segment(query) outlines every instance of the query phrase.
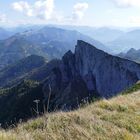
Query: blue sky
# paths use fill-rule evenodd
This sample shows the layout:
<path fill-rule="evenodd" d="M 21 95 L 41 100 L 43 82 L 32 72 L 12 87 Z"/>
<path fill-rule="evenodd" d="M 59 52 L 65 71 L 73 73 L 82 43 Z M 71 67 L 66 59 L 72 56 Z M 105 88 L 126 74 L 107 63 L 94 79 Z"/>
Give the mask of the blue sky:
<path fill-rule="evenodd" d="M 0 2 L 0 26 L 16 26 L 22 24 L 63 24 L 78 25 L 99 26 L 114 26 L 129 27 L 140 26 L 140 0 L 21 0 L 23 1 L 17 0 L 5 0 L 7 1 Z"/>

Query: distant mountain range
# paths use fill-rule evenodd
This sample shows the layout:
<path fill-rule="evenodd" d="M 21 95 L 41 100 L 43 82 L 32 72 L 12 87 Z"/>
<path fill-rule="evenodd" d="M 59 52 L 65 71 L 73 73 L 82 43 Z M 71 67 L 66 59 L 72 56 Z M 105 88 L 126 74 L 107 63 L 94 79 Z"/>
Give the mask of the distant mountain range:
<path fill-rule="evenodd" d="M 5 40 L 1 41 L 0 42 L 0 61 L 1 59 L 0 67 L 1 69 L 8 65 L 13 63 L 21 59 L 33 54 L 43 56 L 50 60 L 54 58 L 61 58 L 64 54 L 66 51 L 70 50 L 74 51 L 74 46 L 79 38 L 85 41 L 89 42 L 94 45 L 98 47 L 97 48 L 107 51 L 109 51 L 109 50 L 106 46 L 99 42 L 95 40 L 76 31 L 71 31 L 53 27 L 45 27 L 38 30 L 29 30 L 21 33 L 17 33 L 17 34 Z"/>
<path fill-rule="evenodd" d="M 89 42 L 94 45 L 96 45 L 95 44 L 89 41 L 90 40 L 94 39 L 97 40 L 102 43 L 102 46 L 104 43 L 104 47 L 99 48 L 104 50 L 108 52 L 113 54 L 117 54 L 121 52 L 127 51 L 131 48 L 139 49 L 139 41 L 140 29 L 138 28 L 122 29 L 110 27 L 103 27 L 99 28 L 84 26 L 79 26 L 61 25 L 48 25 L 44 27 L 44 26 L 42 25 L 32 25 L 28 26 L 24 26 L 8 29 L 7 30 L 8 34 L 10 34 L 10 36 L 16 33 L 23 33 L 24 31 L 24 34 L 28 32 L 29 34 L 29 31 L 31 36 L 31 30 L 32 32 L 32 37 L 34 33 L 35 34 L 36 34 L 40 32 L 45 32 L 45 31 L 44 28 L 46 28 L 63 29 L 61 30 L 72 32 L 76 31 L 80 34 L 81 32 L 81 35 L 76 35 L 78 39 L 80 39 L 84 40 L 82 36 L 82 39 L 81 36 L 83 35 L 87 37 L 83 37 L 86 38 L 87 38 L 88 35 L 89 37 L 91 38 L 86 40 L 85 41 Z M 60 39 L 56 40 L 58 41 L 56 42 L 51 38 L 51 45 L 56 46 L 56 44 L 63 46 L 61 49 L 64 49 L 67 41 L 64 42 Z M 51 51 L 51 56 L 49 57 L 54 57 L 55 53 L 62 57 L 64 53 L 62 55 L 59 51 L 61 50 L 54 50 L 57 52 L 53 53 L 49 48 L 50 53 Z M 8 36 L 4 37 L 5 35 L 3 33 L 2 38 L 8 38 L 6 37 Z M 67 46 L 72 46 L 72 44 L 68 43 Z M 45 34 L 51 34 L 49 31 Z M 66 41 L 69 38 L 65 38 Z M 59 32 L 57 31 L 56 31 L 57 33 Z M 81 37 L 79 38 L 78 36 L 79 36 Z M 43 41 L 44 43 L 46 42 L 44 41 Z M 95 46 L 99 47 L 98 46 L 98 45 Z M 44 31 L 42 31 L 43 29 Z M 1 36 L 0 38 L 1 40 Z M 67 34 L 68 32 L 67 33 L 65 32 Z"/>
<path fill-rule="evenodd" d="M 118 56 L 124 58 L 135 61 L 139 63 L 140 63 L 140 49 L 138 50 L 137 50 L 133 48 L 132 48 L 125 53 L 121 52 L 123 53 L 118 54 Z"/>
<path fill-rule="evenodd" d="M 101 42 L 106 46 L 107 46 L 109 50 L 112 50 L 108 52 L 114 54 L 116 54 L 122 52 L 127 51 L 132 48 L 136 49 L 140 49 L 140 43 L 139 39 L 140 33 L 140 29 L 138 28 L 122 29 L 113 28 L 105 27 L 98 28 L 85 26 L 57 26 L 66 29 L 72 30 L 76 30 L 95 39 Z"/>
<path fill-rule="evenodd" d="M 124 34 L 125 34 L 125 32 L 121 30 L 113 28 L 105 27 L 99 27 L 99 28 L 84 26 L 57 26 L 59 27 L 70 30 L 76 30 L 95 39 L 103 43 L 104 44 L 108 42 L 110 42 L 115 40 Z"/>
<path fill-rule="evenodd" d="M 113 50 L 114 48 L 114 52 L 118 53 L 121 52 L 125 51 L 125 52 L 132 48 L 136 49 L 140 49 L 140 38 L 139 40 L 140 34 L 140 30 L 135 30 L 128 32 L 124 34 L 115 40 L 111 42 L 106 43 L 106 45 L 112 49 Z"/>
<path fill-rule="evenodd" d="M 6 39 L 12 35 L 12 33 L 11 32 L 6 30 L 2 28 L 0 28 L 0 40 L 2 40 Z"/>
<path fill-rule="evenodd" d="M 58 110 L 56 109 L 66 110 L 70 110 L 78 107 L 82 103 L 90 100 L 96 97 L 105 98 L 109 98 L 115 96 L 124 90 L 136 83 L 140 78 L 140 65 L 134 62 L 114 56 L 108 54 L 103 51 L 96 48 L 92 45 L 83 41 L 79 40 L 77 43 L 74 53 L 72 51 L 68 51 L 61 59 L 55 59 L 47 63 L 42 57 L 35 56 L 31 56 L 17 63 L 6 70 L 2 71 L 5 74 L 1 74 L 1 76 L 10 74 L 12 78 L 17 79 L 22 82 L 6 89 L 0 89 L 0 123 L 4 124 L 7 121 L 6 125 L 18 122 L 21 119 L 25 120 L 35 115 L 36 113 L 34 109 L 36 104 L 34 102 L 35 100 L 39 100 L 39 111 L 42 115 L 44 105 L 48 107 L 49 111 Z M 18 77 L 26 75 L 24 79 Z M 11 74 L 15 72 L 15 77 Z M 5 78 L 2 79 L 4 82 Z M 48 104 L 48 99 L 49 101 L 49 107 Z M 8 81 L 12 81 L 11 79 Z M 20 70 L 23 69 L 24 71 Z"/>
<path fill-rule="evenodd" d="M 67 30 L 72 30 L 72 31 L 74 30 L 86 35 L 87 35 L 103 43 L 109 42 L 114 40 L 121 36 L 122 35 L 127 31 L 131 31 L 130 30 L 126 30 L 126 31 L 122 29 L 110 27 L 95 27 L 85 26 L 81 26 L 65 25 L 50 25 L 52 24 L 48 25 L 45 27 L 50 27 L 59 28 Z M 8 28 L 8 32 L 9 31 L 13 33 L 15 33 L 24 32 L 30 30 L 38 30 L 44 27 L 43 25 L 30 25 L 28 26 L 21 26 L 13 28 Z M 130 29 L 133 30 L 135 29 Z"/>

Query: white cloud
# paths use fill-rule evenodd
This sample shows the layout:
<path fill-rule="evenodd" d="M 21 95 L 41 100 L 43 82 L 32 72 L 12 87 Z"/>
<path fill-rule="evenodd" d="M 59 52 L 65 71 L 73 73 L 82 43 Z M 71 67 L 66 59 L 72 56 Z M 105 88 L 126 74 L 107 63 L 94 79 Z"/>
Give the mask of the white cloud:
<path fill-rule="evenodd" d="M 140 0 L 111 0 L 117 4 L 117 6 L 122 7 L 140 7 Z"/>
<path fill-rule="evenodd" d="M 0 14 L 0 21 L 1 23 L 5 23 L 7 19 L 6 15 L 4 14 Z"/>
<path fill-rule="evenodd" d="M 79 21 L 80 23 L 83 17 L 84 17 L 85 13 L 89 6 L 88 3 L 77 3 L 73 6 L 71 14 L 67 16 L 58 15 L 57 18 L 58 16 L 57 20 L 64 24 L 70 24 L 74 25 L 79 23 Z"/>
<path fill-rule="evenodd" d="M 88 3 L 78 3 L 74 5 L 73 10 L 74 8 L 73 13 L 73 18 L 76 19 L 82 19 L 86 10 L 87 10 L 89 6 Z"/>
<path fill-rule="evenodd" d="M 51 19 L 53 14 L 54 8 L 54 0 L 38 0 L 32 5 L 31 5 L 27 2 L 23 1 L 15 2 L 12 4 L 13 9 L 17 11 L 21 12 L 28 16 L 33 17 L 38 17 L 38 18 L 47 20 Z"/>
<path fill-rule="evenodd" d="M 140 17 L 136 16 L 132 16 L 130 17 L 129 18 L 129 23 L 134 26 L 140 26 Z"/>
<path fill-rule="evenodd" d="M 14 2 L 12 5 L 14 9 L 20 12 L 23 12 L 24 10 L 27 11 L 31 8 L 30 7 L 28 3 L 24 1 L 20 1 L 18 2 Z"/>
<path fill-rule="evenodd" d="M 77 11 L 85 11 L 88 7 L 88 3 L 78 3 L 74 5 L 74 9 Z"/>
<path fill-rule="evenodd" d="M 58 11 L 55 11 L 55 5 L 54 0 L 36 0 L 36 2 L 32 3 L 32 4 L 25 1 L 14 2 L 12 5 L 13 9 L 20 12 L 29 17 L 35 17 L 42 20 L 42 21 L 39 22 L 44 22 L 48 21 L 63 23 L 75 23 L 82 19 L 83 18 L 85 13 L 89 6 L 88 3 L 77 3 L 73 6 L 71 11 L 72 11 L 70 15 L 66 16 L 65 16 Z"/>
<path fill-rule="evenodd" d="M 42 19 L 47 19 L 45 20 L 51 19 L 54 11 L 54 0 L 43 0 L 45 1 L 40 0 L 36 2 L 35 1 L 34 7 L 34 11 L 37 17 L 41 18 Z"/>

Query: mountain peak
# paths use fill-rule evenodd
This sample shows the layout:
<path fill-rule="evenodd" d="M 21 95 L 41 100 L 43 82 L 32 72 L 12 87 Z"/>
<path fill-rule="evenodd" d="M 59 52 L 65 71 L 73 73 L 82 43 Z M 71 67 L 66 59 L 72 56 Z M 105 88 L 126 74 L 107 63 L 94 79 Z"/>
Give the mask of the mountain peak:
<path fill-rule="evenodd" d="M 86 49 L 94 49 L 99 50 L 92 45 L 82 40 L 78 40 L 77 43 L 76 48 L 75 46 L 75 50 L 79 50 L 77 51 L 81 50 L 86 51 Z"/>
<path fill-rule="evenodd" d="M 133 48 L 129 49 L 131 50 L 128 50 L 127 54 L 131 53 L 135 53 L 137 50 Z"/>
<path fill-rule="evenodd" d="M 87 43 L 87 42 L 82 40 L 78 40 L 77 43 L 76 48 L 90 49 L 102 52 L 106 53 L 104 51 L 99 49 L 94 46 L 94 44 Z"/>
<path fill-rule="evenodd" d="M 72 56 L 73 56 L 73 54 L 71 50 L 70 50 L 66 53 L 65 54 L 63 57 L 63 59 L 68 58 Z"/>
<path fill-rule="evenodd" d="M 75 47 L 80 46 L 80 47 L 85 46 L 83 47 L 87 46 L 87 45 L 92 47 L 93 49 L 93 45 L 90 44 L 82 40 L 78 40 L 77 42 L 77 46 Z"/>
<path fill-rule="evenodd" d="M 84 41 L 80 40 L 79 41 L 78 39 L 77 44 L 75 48 L 75 56 L 77 59 L 78 60 L 82 58 L 85 64 L 88 62 L 86 61 L 91 61 L 92 58 L 94 60 L 92 61 L 97 61 L 98 59 L 98 61 L 107 55 L 109 55 L 103 51 L 99 49 L 98 49 L 92 45 Z"/>
<path fill-rule="evenodd" d="M 58 102 L 62 103 L 62 109 L 64 104 L 68 104 L 67 105 L 68 108 L 74 106 L 72 105 L 76 106 L 77 102 L 76 97 L 78 98 L 79 102 L 83 99 L 90 96 L 90 97 L 99 96 L 107 98 L 111 97 L 115 95 L 136 83 L 140 78 L 140 65 L 137 64 L 133 62 L 116 57 L 108 54 L 103 51 L 96 48 L 90 44 L 82 40 L 78 40 L 77 43 L 75 50 L 75 54 L 70 51 L 66 53 L 61 61 L 61 65 L 57 66 L 57 71 L 52 71 L 52 72 L 49 79 L 44 83 L 45 91 L 48 91 L 49 84 L 53 84 L 52 94 L 59 97 Z M 55 106 L 56 102 L 51 103 Z"/>

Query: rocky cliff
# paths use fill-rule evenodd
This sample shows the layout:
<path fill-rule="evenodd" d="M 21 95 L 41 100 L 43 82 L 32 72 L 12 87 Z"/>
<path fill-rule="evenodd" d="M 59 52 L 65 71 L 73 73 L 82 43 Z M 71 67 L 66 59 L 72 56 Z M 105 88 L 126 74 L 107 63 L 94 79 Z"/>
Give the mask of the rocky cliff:
<path fill-rule="evenodd" d="M 94 98 L 92 97 L 98 96 L 102 97 L 109 98 L 116 95 L 120 92 L 131 86 L 135 83 L 140 79 L 140 65 L 131 61 L 119 58 L 108 54 L 83 41 L 79 40 L 76 46 L 74 55 L 70 50 L 63 57 L 60 63 L 57 67 L 53 68 L 48 76 L 47 80 L 44 83 L 44 87 L 43 89 L 47 102 L 48 96 L 51 96 L 50 101 L 51 108 L 72 108 L 80 104 L 80 102 L 84 100 Z M 49 86 L 50 88 L 51 86 L 51 95 L 48 94 L 50 90 Z"/>

